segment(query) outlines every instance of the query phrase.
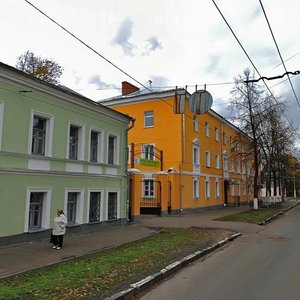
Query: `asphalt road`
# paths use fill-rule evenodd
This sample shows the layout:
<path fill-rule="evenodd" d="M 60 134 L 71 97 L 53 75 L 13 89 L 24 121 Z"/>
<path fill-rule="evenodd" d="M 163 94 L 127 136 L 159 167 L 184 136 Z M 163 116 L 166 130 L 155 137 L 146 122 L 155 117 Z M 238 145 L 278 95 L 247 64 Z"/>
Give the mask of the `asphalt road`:
<path fill-rule="evenodd" d="M 223 300 L 291 300 L 300 299 L 300 206 L 297 206 L 269 224 L 265 226 L 263 230 L 255 233 L 247 233 L 217 251 L 185 268 L 166 281 L 155 287 L 140 298 L 144 300 L 159 299 L 169 300 L 194 299 Z"/>

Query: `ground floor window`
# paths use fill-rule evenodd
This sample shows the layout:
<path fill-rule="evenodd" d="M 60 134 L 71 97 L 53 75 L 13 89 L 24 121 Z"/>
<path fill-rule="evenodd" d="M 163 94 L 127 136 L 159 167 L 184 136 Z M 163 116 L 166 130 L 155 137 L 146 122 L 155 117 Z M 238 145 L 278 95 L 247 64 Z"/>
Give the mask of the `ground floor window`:
<path fill-rule="evenodd" d="M 94 222 L 98 222 L 100 221 L 101 213 L 101 192 L 92 192 L 90 193 L 90 197 L 89 216 L 89 221 L 90 223 Z"/>
<path fill-rule="evenodd" d="M 206 199 L 210 199 L 210 181 L 209 177 L 207 177 L 205 183 L 205 193 Z"/>
<path fill-rule="evenodd" d="M 30 195 L 29 215 L 28 226 L 29 230 L 36 229 L 38 229 L 42 227 L 42 221 L 43 205 L 44 193 L 42 192 L 32 192 Z"/>
<path fill-rule="evenodd" d="M 51 195 L 51 188 L 44 188 L 28 187 L 27 190 L 26 204 L 24 220 L 24 232 L 32 232 L 50 228 L 50 223 Z"/>
<path fill-rule="evenodd" d="M 143 182 L 143 197 L 146 198 L 154 198 L 154 180 L 152 179 L 144 179 Z"/>
<path fill-rule="evenodd" d="M 116 192 L 108 192 L 108 220 L 110 220 L 117 219 L 118 215 L 118 193 Z"/>
<path fill-rule="evenodd" d="M 199 199 L 199 178 L 197 177 L 193 179 L 193 197 L 195 200 Z"/>
<path fill-rule="evenodd" d="M 68 223 L 73 224 L 77 223 L 76 222 L 77 206 L 78 193 L 76 192 L 70 192 L 68 193 L 67 208 L 67 217 Z"/>

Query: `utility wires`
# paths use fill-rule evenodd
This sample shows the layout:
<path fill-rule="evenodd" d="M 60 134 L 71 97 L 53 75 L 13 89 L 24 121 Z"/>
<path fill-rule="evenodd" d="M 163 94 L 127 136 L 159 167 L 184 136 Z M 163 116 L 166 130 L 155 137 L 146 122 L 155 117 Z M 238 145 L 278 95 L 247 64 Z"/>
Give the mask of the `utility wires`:
<path fill-rule="evenodd" d="M 263 5 L 261 0 L 259 0 L 261 7 L 268 25 L 270 31 L 274 42 L 278 53 L 281 61 L 286 73 L 291 87 L 297 103 L 299 108 L 300 108 L 300 104 L 298 98 L 296 94 L 288 72 L 284 61 L 281 54 L 277 43 L 273 32 L 269 21 L 267 16 Z"/>

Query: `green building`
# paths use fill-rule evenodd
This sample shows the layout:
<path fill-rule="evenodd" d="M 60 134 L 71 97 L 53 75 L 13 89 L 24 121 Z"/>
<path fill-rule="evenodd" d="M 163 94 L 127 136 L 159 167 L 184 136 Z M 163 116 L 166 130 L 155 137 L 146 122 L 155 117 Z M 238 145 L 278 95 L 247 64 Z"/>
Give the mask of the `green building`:
<path fill-rule="evenodd" d="M 64 87 L 52 85 L 31 77 L 7 65 L 0 63 L 0 239 L 7 237 L 29 236 L 36 232 L 45 232 L 52 227 L 52 221 L 58 208 L 63 209 L 67 217 L 69 229 L 73 227 L 79 228 L 109 223 L 126 223 L 127 217 L 127 137 L 129 125 L 133 121 L 130 117 L 108 108 Z"/>

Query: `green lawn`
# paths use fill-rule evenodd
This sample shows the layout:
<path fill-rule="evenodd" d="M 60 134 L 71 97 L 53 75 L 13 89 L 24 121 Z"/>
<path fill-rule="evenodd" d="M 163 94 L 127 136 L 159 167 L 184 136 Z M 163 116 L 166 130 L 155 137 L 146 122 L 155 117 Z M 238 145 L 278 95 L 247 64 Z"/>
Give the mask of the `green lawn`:
<path fill-rule="evenodd" d="M 279 209 L 267 208 L 260 208 L 256 210 L 253 209 L 246 211 L 218 218 L 215 220 L 222 221 L 235 221 L 240 222 L 257 223 L 262 222 L 271 217 L 280 211 Z"/>
<path fill-rule="evenodd" d="M 0 299 L 10 300 L 11 299 L 48 299 L 58 299 L 62 300 L 67 299 L 101 299 L 108 295 L 119 290 L 124 287 L 128 287 L 128 284 L 139 280 L 175 261 L 177 259 L 189 254 L 194 251 L 202 249 L 230 235 L 232 232 L 221 230 L 193 228 L 163 229 L 158 233 L 142 240 L 104 251 L 95 253 L 79 258 L 48 267 L 14 276 L 4 279 L 0 279 Z"/>

